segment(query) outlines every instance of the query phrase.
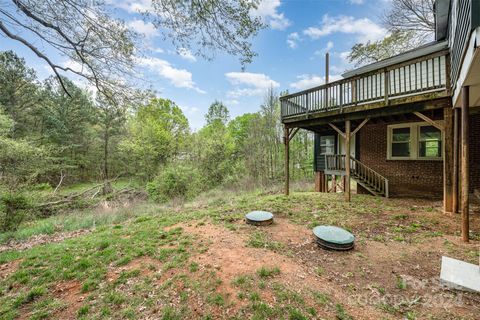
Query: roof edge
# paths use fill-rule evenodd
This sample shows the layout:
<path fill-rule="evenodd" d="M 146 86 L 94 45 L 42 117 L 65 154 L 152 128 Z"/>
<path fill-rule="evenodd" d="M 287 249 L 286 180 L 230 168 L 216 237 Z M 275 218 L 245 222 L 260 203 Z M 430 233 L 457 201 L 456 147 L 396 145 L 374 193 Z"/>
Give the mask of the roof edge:
<path fill-rule="evenodd" d="M 414 49 L 380 61 L 372 63 L 344 73 L 342 75 L 343 78 L 347 78 L 359 75 L 373 71 L 379 69 L 400 63 L 443 50 L 448 49 L 448 41 L 436 41 Z"/>

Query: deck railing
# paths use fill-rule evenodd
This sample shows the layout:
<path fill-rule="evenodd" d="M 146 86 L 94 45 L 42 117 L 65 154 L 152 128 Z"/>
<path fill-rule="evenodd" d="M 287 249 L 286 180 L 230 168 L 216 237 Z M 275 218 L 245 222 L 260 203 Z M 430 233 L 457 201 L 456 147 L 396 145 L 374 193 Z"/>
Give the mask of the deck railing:
<path fill-rule="evenodd" d="M 413 95 L 445 90 L 447 85 L 446 53 L 442 52 L 411 61 L 381 69 L 362 75 L 344 79 L 299 92 L 280 97 L 282 118 L 305 114 L 321 112 L 351 107 L 352 106 L 384 101 L 386 105 L 392 100 Z"/>
<path fill-rule="evenodd" d="M 478 16 L 479 4 L 477 0 L 456 0 L 451 2 L 451 11 L 449 27 L 450 28 L 449 33 L 450 33 L 449 40 L 451 51 L 452 62 L 451 65 L 451 78 L 453 82 L 456 82 L 460 72 L 463 56 L 468 44 L 468 43 L 472 29 L 478 24 L 478 17 L 476 21 L 471 21 Z"/>
<path fill-rule="evenodd" d="M 351 156 L 350 160 L 350 164 L 351 176 L 355 179 L 362 182 L 379 194 L 389 197 L 389 184 L 388 179 Z M 325 155 L 325 170 L 332 172 L 345 172 L 345 162 L 346 158 L 345 155 L 332 154 L 330 155 Z"/>

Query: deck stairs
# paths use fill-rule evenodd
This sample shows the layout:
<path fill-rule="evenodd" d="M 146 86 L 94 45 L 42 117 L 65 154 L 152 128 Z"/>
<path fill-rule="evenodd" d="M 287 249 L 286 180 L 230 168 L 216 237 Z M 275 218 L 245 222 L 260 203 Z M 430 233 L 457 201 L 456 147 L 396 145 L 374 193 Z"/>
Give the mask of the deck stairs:
<path fill-rule="evenodd" d="M 350 157 L 350 177 L 365 189 L 375 196 L 389 197 L 389 191 L 388 180 L 383 176 L 374 170 L 353 157 Z M 333 154 L 331 155 L 325 155 L 325 174 L 328 175 L 344 176 L 346 172 L 345 169 L 345 155 L 339 155 Z"/>

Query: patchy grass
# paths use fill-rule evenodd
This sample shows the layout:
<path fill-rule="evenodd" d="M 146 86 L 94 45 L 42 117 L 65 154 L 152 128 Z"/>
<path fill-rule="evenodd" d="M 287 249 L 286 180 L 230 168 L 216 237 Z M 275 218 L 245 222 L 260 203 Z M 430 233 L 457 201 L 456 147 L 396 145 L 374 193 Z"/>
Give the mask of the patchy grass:
<path fill-rule="evenodd" d="M 267 267 L 263 267 L 258 270 L 257 271 L 257 275 L 261 278 L 268 278 L 273 277 L 280 274 L 280 269 L 277 267 L 273 267 L 271 268 Z"/>
<path fill-rule="evenodd" d="M 474 305 L 454 305 L 447 309 L 440 305 L 425 305 L 419 297 L 444 299 L 450 293 L 429 284 L 414 282 L 438 277 L 438 260 L 444 253 L 474 263 L 478 260 L 477 239 L 467 246 L 456 239 L 460 218 L 442 215 L 439 208 L 430 202 L 411 203 L 404 200 L 390 200 L 356 195 L 351 203 L 345 203 L 340 194 L 294 193 L 290 197 L 258 191 L 233 197 L 222 195 L 208 199 L 202 198 L 178 207 L 142 203 L 131 207 L 105 212 L 81 211 L 31 222 L 22 226 L 12 238 L 25 239 L 37 234 L 52 234 L 62 231 L 91 228 L 91 233 L 63 241 L 37 246 L 24 251 L 5 251 L 0 254 L 0 319 L 31 318 L 133 319 L 138 318 L 171 319 L 300 319 L 425 318 L 455 318 L 474 319 L 480 310 Z M 357 246 L 353 252 L 334 252 L 321 250 L 306 235 L 310 228 L 322 224 L 340 225 L 356 234 Z M 255 209 L 271 211 L 280 219 L 272 226 L 257 228 L 243 225 L 244 213 Z M 200 232 L 213 224 L 236 239 L 235 247 L 243 247 L 234 254 L 222 249 L 231 238 L 208 237 Z M 248 254 L 257 257 L 268 256 L 270 260 L 259 263 L 254 267 L 244 266 L 246 272 L 233 273 L 221 264 L 230 261 L 240 265 L 247 257 L 256 262 Z M 223 260 L 211 262 L 212 248 L 217 248 Z M 478 218 L 473 216 L 473 234 L 478 234 Z M 391 297 L 402 297 L 399 301 L 389 301 Z M 200 233 L 191 233 L 196 227 Z"/>
<path fill-rule="evenodd" d="M 283 244 L 279 242 L 271 240 L 267 234 L 261 231 L 256 231 L 251 233 L 247 243 L 249 247 L 258 248 L 265 248 L 271 250 L 279 250 L 283 248 Z"/>

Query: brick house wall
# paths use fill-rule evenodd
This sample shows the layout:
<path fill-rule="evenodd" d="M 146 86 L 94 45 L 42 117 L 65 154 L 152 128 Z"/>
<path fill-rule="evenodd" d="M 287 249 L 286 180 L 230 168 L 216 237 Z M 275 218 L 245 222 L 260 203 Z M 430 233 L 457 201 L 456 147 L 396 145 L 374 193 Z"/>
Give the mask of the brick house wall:
<path fill-rule="evenodd" d="M 359 141 L 360 161 L 386 177 L 389 181 L 390 194 L 393 196 L 407 196 L 437 198 L 439 199 L 443 197 L 443 161 L 439 160 L 387 160 L 387 126 L 391 124 L 402 123 L 400 122 L 390 123 L 367 124 L 356 134 Z M 470 175 L 471 191 L 480 187 L 480 114 L 471 115 L 470 132 Z M 359 193 L 369 193 L 359 186 L 357 189 Z"/>

